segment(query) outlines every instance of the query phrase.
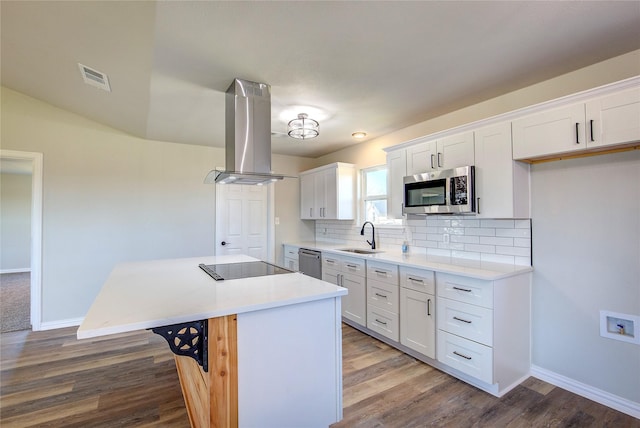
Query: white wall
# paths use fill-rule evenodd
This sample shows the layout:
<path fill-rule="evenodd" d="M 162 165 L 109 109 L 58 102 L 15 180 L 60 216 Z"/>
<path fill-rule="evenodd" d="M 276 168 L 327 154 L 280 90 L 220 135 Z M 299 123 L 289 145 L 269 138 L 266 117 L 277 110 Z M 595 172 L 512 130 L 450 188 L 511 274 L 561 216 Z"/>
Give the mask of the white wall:
<path fill-rule="evenodd" d="M 31 201 L 31 184 L 32 178 L 30 174 L 1 173 L 0 178 L 0 271 L 25 271 L 30 269 Z"/>
<path fill-rule="evenodd" d="M 44 153 L 42 323 L 56 323 L 83 317 L 114 265 L 121 261 L 213 255 L 214 251 L 215 211 L 214 185 L 203 184 L 204 177 L 214 167 L 224 165 L 224 149 L 147 140 L 134 137 L 8 89 L 2 87 L 1 134 L 3 149 Z M 275 186 L 276 215 L 281 217 L 281 223 L 276 229 L 276 248 L 279 252 L 283 240 L 309 239 L 304 235 L 306 226 L 296 215 L 299 209 L 298 179 L 287 179 Z M 284 156 L 273 156 L 274 170 L 294 176 L 313 160 Z"/>
<path fill-rule="evenodd" d="M 629 314 L 640 315 L 640 152 L 634 151 L 586 158 L 537 164 L 531 167 L 532 186 L 533 294 L 532 304 L 533 364 L 543 368 L 640 404 L 640 346 L 601 337 L 599 333 L 599 313 L 601 309 Z"/>

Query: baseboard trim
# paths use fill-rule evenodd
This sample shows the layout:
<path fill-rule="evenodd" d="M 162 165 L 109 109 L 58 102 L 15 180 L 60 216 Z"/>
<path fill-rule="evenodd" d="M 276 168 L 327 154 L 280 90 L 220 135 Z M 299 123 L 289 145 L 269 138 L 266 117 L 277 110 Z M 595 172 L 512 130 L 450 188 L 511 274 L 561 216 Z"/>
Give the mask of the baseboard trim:
<path fill-rule="evenodd" d="M 46 322 L 42 322 L 40 325 L 40 330 L 44 331 L 45 330 L 50 330 L 69 327 L 79 326 L 82 322 L 84 318 L 82 317 L 80 318 L 75 318 L 63 320 L 54 321 Z"/>
<path fill-rule="evenodd" d="M 22 273 L 31 272 L 31 269 L 29 268 L 19 268 L 17 269 L 4 269 L 0 270 L 0 274 L 15 273 Z"/>
<path fill-rule="evenodd" d="M 540 367 L 533 365 L 531 367 L 531 375 L 541 380 L 579 395 L 611 408 L 636 418 L 640 419 L 640 404 L 607 392 L 556 373 Z"/>

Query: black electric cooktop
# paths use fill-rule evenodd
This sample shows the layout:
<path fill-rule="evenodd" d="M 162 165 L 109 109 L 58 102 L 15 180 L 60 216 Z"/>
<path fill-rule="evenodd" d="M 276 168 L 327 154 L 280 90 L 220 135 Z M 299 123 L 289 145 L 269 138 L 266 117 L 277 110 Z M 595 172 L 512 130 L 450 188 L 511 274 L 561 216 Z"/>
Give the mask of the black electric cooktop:
<path fill-rule="evenodd" d="M 228 279 L 227 280 L 271 275 L 293 273 L 293 271 L 284 268 L 262 261 L 258 261 L 254 262 L 246 262 L 222 264 L 214 264 L 210 265 L 200 264 L 199 267 L 210 276 L 217 281 Z"/>

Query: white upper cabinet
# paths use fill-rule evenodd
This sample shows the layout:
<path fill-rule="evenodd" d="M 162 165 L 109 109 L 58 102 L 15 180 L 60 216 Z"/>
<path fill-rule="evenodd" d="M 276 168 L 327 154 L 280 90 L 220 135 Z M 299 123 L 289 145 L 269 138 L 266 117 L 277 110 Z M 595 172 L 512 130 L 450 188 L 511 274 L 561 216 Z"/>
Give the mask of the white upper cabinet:
<path fill-rule="evenodd" d="M 471 131 L 443 138 L 438 140 L 438 149 L 434 160 L 439 169 L 448 169 L 470 165 L 474 165 L 475 161 L 474 156 L 474 133 Z"/>
<path fill-rule="evenodd" d="M 407 149 L 400 149 L 388 152 L 386 156 L 387 170 L 387 214 L 389 218 L 399 219 L 402 218 L 403 200 L 403 179 L 407 174 L 406 164 L 407 156 Z"/>
<path fill-rule="evenodd" d="M 640 141 L 640 88 L 632 88 L 613 94 L 596 98 L 591 100 L 545 111 L 524 117 L 513 121 L 513 159 L 531 159 L 547 157 L 558 154 L 575 153 L 605 146 L 629 143 Z"/>
<path fill-rule="evenodd" d="M 406 148 L 406 175 L 411 175 L 418 174 L 437 169 L 437 166 L 433 160 L 437 152 L 437 141 L 433 141 L 429 142 L 424 142 Z"/>
<path fill-rule="evenodd" d="M 499 124 L 482 128 L 475 131 L 475 173 L 476 207 L 478 216 L 485 218 L 529 218 L 529 165 L 512 160 L 511 122 L 504 122 Z"/>
<path fill-rule="evenodd" d="M 447 169 L 474 164 L 474 136 L 473 132 L 466 132 L 436 140 L 417 144 L 413 146 L 407 147 L 407 175 L 418 174 L 431 171 Z"/>
<path fill-rule="evenodd" d="M 586 103 L 586 111 L 587 125 L 589 138 L 587 142 L 587 147 L 596 147 L 640 141 L 640 87 L 601 97 Z"/>
<path fill-rule="evenodd" d="M 353 164 L 335 163 L 300 173 L 300 183 L 301 219 L 353 219 L 355 214 L 355 170 Z"/>

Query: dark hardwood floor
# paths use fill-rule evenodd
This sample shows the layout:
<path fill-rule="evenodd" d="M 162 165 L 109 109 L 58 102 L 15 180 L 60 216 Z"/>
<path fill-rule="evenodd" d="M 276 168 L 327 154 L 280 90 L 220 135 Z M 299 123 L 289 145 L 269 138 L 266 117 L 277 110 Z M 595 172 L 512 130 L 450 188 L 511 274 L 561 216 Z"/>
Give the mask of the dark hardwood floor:
<path fill-rule="evenodd" d="M 80 341 L 75 338 L 75 327 L 43 332 L 20 331 L 0 334 L 0 427 L 189 427 L 172 354 L 161 337 L 145 331 Z M 531 378 L 502 398 L 496 398 L 445 374 L 345 325 L 343 329 L 344 420 L 331 427 L 422 427 L 429 426 L 472 427 L 640 427 L 640 420 L 636 419 L 535 379 Z"/>

